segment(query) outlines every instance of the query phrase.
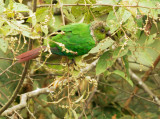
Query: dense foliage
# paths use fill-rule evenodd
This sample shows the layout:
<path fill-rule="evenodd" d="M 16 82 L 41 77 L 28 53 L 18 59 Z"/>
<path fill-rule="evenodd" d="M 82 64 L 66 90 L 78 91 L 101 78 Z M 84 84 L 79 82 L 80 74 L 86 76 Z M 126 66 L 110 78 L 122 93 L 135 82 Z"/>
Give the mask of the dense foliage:
<path fill-rule="evenodd" d="M 55 33 L 58 28 L 63 25 L 73 23 L 90 23 L 96 20 L 105 21 L 113 35 L 103 40 L 86 55 L 75 57 L 75 64 L 66 57 L 51 55 L 49 48 L 36 59 L 31 61 L 23 84 L 21 87 L 19 94 L 22 94 L 29 92 L 38 91 L 48 86 L 51 89 L 45 94 L 41 94 L 28 99 L 26 107 L 19 110 L 14 110 L 14 115 L 8 115 L 13 117 L 46 119 L 61 118 L 93 118 L 100 119 L 104 118 L 109 119 L 127 119 L 132 117 L 146 119 L 144 118 L 154 119 L 159 117 L 160 113 L 157 105 L 160 105 L 159 101 L 160 73 L 160 68 L 158 64 L 160 55 L 160 24 L 159 20 L 160 10 L 160 4 L 159 0 L 57 0 L 41 0 L 37 1 L 37 8 L 35 12 L 32 11 L 35 2 L 29 0 L 27 1 L 20 0 L 16 1 L 12 0 L 0 0 L 0 89 L 0 108 L 3 107 L 10 98 L 17 86 L 18 82 L 21 78 L 24 64 L 15 63 L 17 55 L 27 50 L 28 44 L 34 48 L 40 46 L 47 40 L 50 35 Z M 9 107 L 13 107 L 19 104 L 21 100 L 19 95 Z M 2 113 L 3 117 L 0 118 L 4 118 L 7 116 Z M 130 101 L 126 99 L 132 99 Z"/>

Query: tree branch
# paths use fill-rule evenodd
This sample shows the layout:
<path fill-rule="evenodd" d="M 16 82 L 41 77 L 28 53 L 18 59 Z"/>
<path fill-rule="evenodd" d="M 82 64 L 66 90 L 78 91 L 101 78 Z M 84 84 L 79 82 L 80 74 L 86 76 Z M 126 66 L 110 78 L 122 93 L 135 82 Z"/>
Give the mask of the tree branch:
<path fill-rule="evenodd" d="M 106 4 L 63 4 L 63 6 L 106 6 L 119 7 L 138 7 L 152 9 L 160 9 L 159 7 L 150 7 L 135 5 L 120 5 Z M 37 7 L 44 7 L 51 6 L 51 4 L 43 4 L 41 5 L 37 5 Z M 52 4 L 52 6 L 55 6 L 57 4 Z"/>
<path fill-rule="evenodd" d="M 29 61 L 28 60 L 25 64 L 24 69 L 22 73 L 22 76 L 17 86 L 12 95 L 9 99 L 7 103 L 0 109 L 0 115 L 10 106 L 17 96 L 18 93 L 23 84 L 25 77 L 26 76 L 29 65 Z M 29 42 L 29 47 L 28 45 L 30 51 L 31 43 L 31 39 Z"/>
<path fill-rule="evenodd" d="M 38 89 L 27 93 L 21 95 L 20 102 L 19 104 L 10 108 L 6 110 L 2 113 L 2 116 L 5 116 L 13 114 L 15 110 L 19 110 L 27 106 L 27 99 L 33 97 L 34 97 L 40 94 L 49 93 L 49 89 L 50 90 L 47 86 L 47 88 Z"/>
<path fill-rule="evenodd" d="M 149 70 L 145 72 L 144 76 L 143 76 L 141 80 L 139 77 L 137 77 L 131 70 L 130 72 L 133 78 L 137 80 L 139 82 L 141 82 L 141 84 L 148 79 L 148 77 L 150 74 L 155 68 L 159 62 L 160 60 L 160 54 L 156 59 L 154 63 L 153 62 L 153 67 L 149 67 L 151 68 Z M 128 99 L 125 104 L 125 106 L 127 109 L 134 95 L 131 95 Z M 157 99 L 154 94 L 153 95 L 150 91 L 146 90 L 144 90 L 148 92 L 153 99 L 157 102 L 156 99 Z M 138 92 L 139 88 L 137 87 L 135 87 L 134 92 L 133 90 L 132 94 L 136 94 Z M 158 103 L 159 105 L 159 101 L 158 99 Z M 146 88 L 145 86 L 144 89 Z"/>
<path fill-rule="evenodd" d="M 137 76 L 134 72 L 133 73 L 131 69 L 130 71 L 129 71 L 132 78 L 136 80 L 139 84 L 141 87 L 142 85 L 142 87 L 150 96 L 160 107 L 160 100 L 159 99 L 148 87 L 142 80 L 142 79 Z M 134 96 L 131 96 L 131 100 L 132 98 Z M 126 108 L 128 105 L 125 105 Z M 134 95 L 137 93 L 133 93 Z M 128 102 L 128 104 L 129 104 L 129 103 Z"/>
<path fill-rule="evenodd" d="M 63 5 L 60 0 L 58 0 L 59 2 L 60 8 L 62 19 L 63 25 L 65 25 L 65 21 L 63 11 Z"/>

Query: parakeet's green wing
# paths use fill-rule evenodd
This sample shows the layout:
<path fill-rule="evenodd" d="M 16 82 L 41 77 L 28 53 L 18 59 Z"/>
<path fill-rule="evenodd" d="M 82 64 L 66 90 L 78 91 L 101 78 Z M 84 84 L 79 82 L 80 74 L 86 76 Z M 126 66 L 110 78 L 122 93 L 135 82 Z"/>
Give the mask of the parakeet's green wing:
<path fill-rule="evenodd" d="M 66 51 L 62 51 L 62 48 L 58 45 L 54 43 L 57 42 L 64 44 L 67 49 L 72 51 L 77 52 L 77 55 L 82 55 L 88 53 L 95 45 L 96 44 L 94 40 L 91 35 L 90 30 L 90 25 L 83 23 L 76 23 L 74 24 L 63 26 L 58 30 L 60 30 L 64 32 L 64 34 L 57 34 L 56 36 L 52 36 L 49 43 L 51 48 L 53 48 L 52 53 L 54 54 L 70 56 L 75 56 L 75 54 L 71 53 L 67 53 Z M 59 50 L 54 50 L 54 48 L 56 48 Z M 56 42 L 53 42 L 54 41 Z"/>

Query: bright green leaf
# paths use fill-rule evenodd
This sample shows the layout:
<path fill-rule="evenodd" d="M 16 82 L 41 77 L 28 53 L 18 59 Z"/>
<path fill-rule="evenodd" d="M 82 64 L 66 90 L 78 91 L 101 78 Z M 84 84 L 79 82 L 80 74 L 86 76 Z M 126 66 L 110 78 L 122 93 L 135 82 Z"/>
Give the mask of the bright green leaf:
<path fill-rule="evenodd" d="M 117 4 L 119 0 L 98 0 L 97 3 L 100 4 L 109 4 L 116 5 Z"/>
<path fill-rule="evenodd" d="M 112 73 L 116 74 L 120 76 L 125 79 L 126 77 L 125 78 L 125 73 L 122 71 L 118 70 L 114 70 Z"/>
<path fill-rule="evenodd" d="M 139 10 L 142 15 L 146 15 L 150 14 L 148 15 L 155 19 L 159 18 L 158 17 L 158 13 L 159 15 L 158 10 L 159 9 L 149 9 L 153 7 L 154 8 L 156 8 L 158 3 L 158 1 L 154 1 L 150 0 L 146 1 L 147 0 L 140 0 L 139 5 L 140 6 L 148 7 L 149 8 L 145 8 L 139 7 Z"/>
<path fill-rule="evenodd" d="M 131 18 L 131 13 L 129 11 L 125 10 L 123 12 L 123 8 L 120 12 L 122 11 L 122 16 L 118 16 L 121 17 L 122 21 L 120 22 L 127 22 L 125 21 L 129 19 L 130 16 Z M 121 15 L 121 14 L 120 13 L 120 15 Z"/>
<path fill-rule="evenodd" d="M 125 21 L 129 19 L 130 16 L 131 18 L 131 13 L 123 8 L 121 6 L 115 14 L 113 11 L 110 12 L 107 18 L 106 22 L 108 26 L 109 26 L 111 30 L 109 31 L 112 33 L 117 30 L 120 26 L 120 24 L 121 24 L 125 22 L 127 22 Z"/>
<path fill-rule="evenodd" d="M 150 35 L 149 36 L 148 40 L 146 40 L 146 44 L 149 45 L 153 43 L 154 43 L 155 39 L 154 39 L 157 35 L 157 33 Z"/>
<path fill-rule="evenodd" d="M 27 12 L 32 11 L 28 8 L 29 7 L 25 5 L 20 3 L 14 3 L 13 5 L 13 9 L 11 10 L 18 12 Z"/>
<path fill-rule="evenodd" d="M 96 66 L 96 75 L 98 75 L 106 71 L 107 69 L 108 68 L 112 66 L 114 64 L 115 60 L 113 59 L 112 58 L 112 54 L 109 52 L 105 52 L 100 58 L 98 61 L 98 62 Z"/>
<path fill-rule="evenodd" d="M 8 42 L 5 40 L 1 38 L 0 39 L 0 49 L 5 53 L 7 50 L 8 46 Z"/>
<path fill-rule="evenodd" d="M 140 63 L 152 66 L 153 62 L 153 58 L 147 51 L 147 50 L 142 49 L 138 49 L 137 52 L 134 52 L 134 56 L 132 57 L 135 57 L 136 61 Z"/>
<path fill-rule="evenodd" d="M 118 22 L 114 12 L 112 10 L 111 13 L 110 11 L 106 21 L 107 24 L 110 28 L 110 32 L 112 33 L 117 30 L 120 26 L 119 22 Z"/>
<path fill-rule="evenodd" d="M 38 22 L 44 22 L 46 17 L 49 13 L 49 8 L 45 7 L 41 7 L 43 8 L 38 8 L 36 12 L 37 23 Z"/>
<path fill-rule="evenodd" d="M 106 49 L 111 46 L 114 42 L 111 38 L 107 38 L 105 39 L 98 44 L 97 46 L 92 49 L 91 49 L 89 53 L 93 53 L 91 54 L 96 53 L 98 53 L 96 52 L 102 51 Z"/>
<path fill-rule="evenodd" d="M 45 34 L 46 36 L 48 33 L 48 26 L 46 25 L 41 25 L 41 28 L 42 30 Z"/>
<path fill-rule="evenodd" d="M 118 70 L 114 70 L 116 71 L 111 72 L 118 75 L 125 79 L 132 87 L 133 85 L 133 83 L 130 78 L 126 77 L 126 74 L 122 71 Z"/>
<path fill-rule="evenodd" d="M 119 47 L 115 49 L 113 53 L 113 58 L 118 58 L 123 56 L 127 54 L 128 52 L 128 47 L 121 48 L 123 47 Z"/>
<path fill-rule="evenodd" d="M 125 68 L 125 78 L 128 83 L 132 86 L 133 86 L 133 83 L 130 77 L 129 71 L 129 67 L 128 56 L 123 56 L 123 61 Z M 122 76 L 122 73 L 119 73 L 119 76 L 121 74 Z"/>
<path fill-rule="evenodd" d="M 7 9 L 5 8 L 4 7 L 4 2 L 3 4 L 2 0 L 0 0 L 0 13 L 2 13 Z"/>

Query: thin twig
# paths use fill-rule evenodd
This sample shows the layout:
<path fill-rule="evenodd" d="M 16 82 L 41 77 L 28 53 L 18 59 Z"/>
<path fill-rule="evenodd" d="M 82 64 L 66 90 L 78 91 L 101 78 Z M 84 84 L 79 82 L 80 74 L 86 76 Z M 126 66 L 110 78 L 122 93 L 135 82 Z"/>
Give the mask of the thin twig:
<path fill-rule="evenodd" d="M 63 5 L 60 0 L 58 0 L 59 2 L 61 13 L 63 25 L 65 25 L 65 21 L 63 11 Z"/>
<path fill-rule="evenodd" d="M 63 6 L 110 6 L 114 7 L 112 6 L 117 7 L 137 7 L 135 8 L 139 7 L 142 8 L 155 9 L 160 9 L 159 7 L 149 7 L 137 5 L 120 5 L 106 4 L 63 4 Z M 37 7 L 43 7 L 52 6 L 49 4 L 43 4 L 41 5 L 37 5 Z M 55 6 L 55 4 L 51 4 L 54 6 Z"/>
<path fill-rule="evenodd" d="M 7 68 L 0 73 L 0 76 L 7 71 L 14 65 L 18 62 L 15 62 L 12 64 Z"/>
<path fill-rule="evenodd" d="M 0 57 L 0 59 L 5 60 L 14 61 L 18 61 L 16 58 L 15 60 L 12 58 L 6 58 Z M 45 62 L 45 64 L 56 65 L 60 65 L 60 63 L 55 63 Z M 31 60 L 35 61 L 39 62 L 39 61 L 35 60 L 37 59 L 33 59 Z M 39 63 L 44 63 L 44 61 L 40 61 L 41 62 Z"/>
<path fill-rule="evenodd" d="M 37 6 L 37 0 L 33 0 L 33 12 L 36 12 Z"/>
<path fill-rule="evenodd" d="M 97 87 L 95 87 L 91 93 L 88 99 L 87 100 L 85 105 L 83 111 L 78 118 L 79 119 L 81 119 L 83 117 L 84 113 L 92 99 L 95 94 L 97 90 Z M 99 80 L 99 74 L 97 77 L 97 83 Z"/>

